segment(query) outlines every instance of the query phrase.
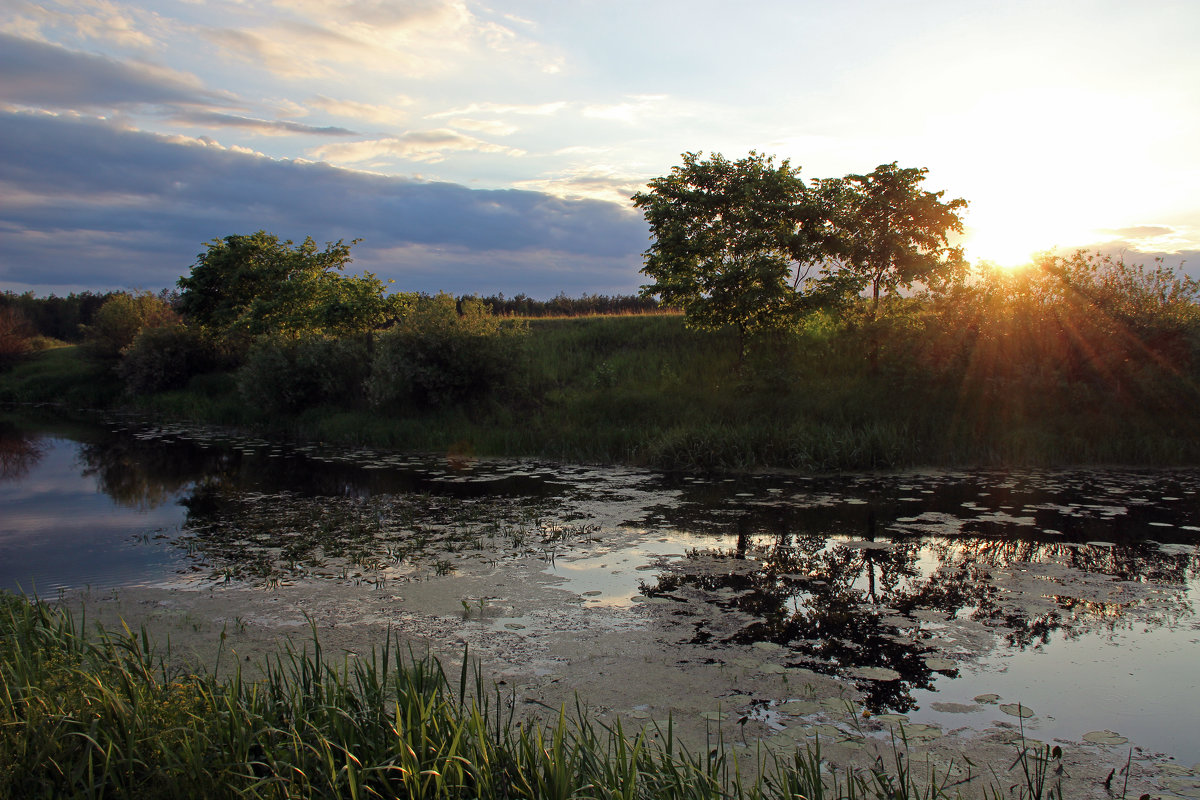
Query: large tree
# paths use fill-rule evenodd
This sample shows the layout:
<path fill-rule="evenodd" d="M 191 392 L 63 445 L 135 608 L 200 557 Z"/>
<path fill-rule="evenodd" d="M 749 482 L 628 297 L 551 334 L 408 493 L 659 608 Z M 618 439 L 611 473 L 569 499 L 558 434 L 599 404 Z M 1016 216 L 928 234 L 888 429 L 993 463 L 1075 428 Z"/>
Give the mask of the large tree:
<path fill-rule="evenodd" d="M 340 274 L 350 260 L 350 249 L 354 242 L 327 243 L 321 250 L 310 237 L 297 245 L 261 230 L 253 234 L 229 236 L 208 242 L 206 252 L 199 255 L 190 275 L 179 280 L 181 312 L 191 321 L 220 332 L 240 331 L 252 334 L 277 333 L 292 335 L 304 332 L 351 334 L 382 327 L 397 310 L 404 297 L 386 294 L 386 285 L 369 271 L 355 277 Z"/>
<path fill-rule="evenodd" d="M 717 153 L 704 160 L 701 153 L 683 153 L 683 165 L 674 167 L 669 175 L 649 181 L 649 190 L 635 195 L 632 201 L 643 211 L 653 237 L 642 271 L 655 282 L 641 288 L 644 295 L 658 295 L 664 304 L 681 306 L 691 327 L 706 329 L 736 326 L 743 349 L 747 335 L 783 328 L 795 322 L 804 301 L 803 289 L 811 266 L 825 258 L 830 230 L 824 192 L 809 188 L 787 159 L 776 166 L 772 157 L 752 152 L 746 157 L 732 162 Z"/>

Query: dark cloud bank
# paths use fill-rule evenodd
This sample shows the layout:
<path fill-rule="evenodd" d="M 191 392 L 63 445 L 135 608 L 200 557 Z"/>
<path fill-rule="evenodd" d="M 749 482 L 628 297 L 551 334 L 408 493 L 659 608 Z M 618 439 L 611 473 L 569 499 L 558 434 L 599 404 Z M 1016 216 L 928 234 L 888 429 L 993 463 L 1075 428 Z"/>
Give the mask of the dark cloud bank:
<path fill-rule="evenodd" d="M 599 201 L 567 201 L 533 191 L 474 190 L 455 184 L 421 182 L 345 170 L 318 163 L 285 161 L 124 129 L 108 121 L 37 113 L 4 112 L 0 122 L 0 289 L 48 291 L 169 286 L 189 270 L 204 243 L 218 237 L 262 229 L 297 240 L 309 235 L 319 241 L 360 238 L 353 269 L 371 269 L 404 289 L 537 295 L 634 292 L 640 282 L 641 253 L 648 244 L 646 223 L 632 210 Z"/>
<path fill-rule="evenodd" d="M 7 100 L 33 106 L 74 109 L 169 103 L 190 104 L 226 104 L 229 97 L 200 89 L 180 77 L 154 70 L 144 65 L 130 64 L 102 56 L 77 51 L 0 32 L 0 75 L 3 79 L 2 95 Z"/>

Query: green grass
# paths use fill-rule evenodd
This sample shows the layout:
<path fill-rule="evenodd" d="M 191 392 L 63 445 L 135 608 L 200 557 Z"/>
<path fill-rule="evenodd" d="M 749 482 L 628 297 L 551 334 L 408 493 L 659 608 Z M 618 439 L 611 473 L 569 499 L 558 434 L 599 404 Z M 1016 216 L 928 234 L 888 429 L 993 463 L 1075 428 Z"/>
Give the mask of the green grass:
<path fill-rule="evenodd" d="M 1200 463 L 1200 419 L 1192 411 L 1200 398 L 1196 381 L 1186 373 L 1169 374 L 1138 366 L 1109 384 L 1095 375 L 1071 382 L 1037 370 L 1011 370 L 1002 377 L 964 367 L 935 367 L 915 349 L 919 339 L 882 349 L 878 370 L 869 367 L 856 332 L 814 324 L 777 347 L 760 348 L 739 368 L 733 332 L 706 333 L 687 330 L 680 315 L 624 315 L 530 320 L 523 361 L 503 388 L 453 407 L 381 412 L 355 401 L 309 408 L 293 414 L 268 413 L 242 400 L 231 374 L 197 375 L 186 389 L 138 398 L 122 396 L 113 376 L 84 360 L 75 347 L 49 351 L 0 376 L 0 399 L 99 406 L 123 404 L 154 415 L 255 429 L 268 435 L 421 451 L 545 457 L 576 461 L 637 463 L 678 470 L 737 470 L 779 468 L 818 471 L 902 468 L 920 466 L 1058 466 L 1088 464 L 1182 465 Z M 347 398 L 362 394 L 347 386 Z"/>
<path fill-rule="evenodd" d="M 750 800 L 814 798 L 948 798 L 956 788 L 932 775 L 914 775 L 905 742 L 894 742 L 892 756 L 867 768 L 829 768 L 817 746 L 740 765 L 719 739 L 697 751 L 681 746 L 672 727 L 636 730 L 588 718 L 582 703 L 546 722 L 516 719 L 513 705 L 466 663 L 453 681 L 432 657 L 400 657 L 391 643 L 367 657 L 337 664 L 327 661 L 316 635 L 302 651 L 289 646 L 262 664 L 261 677 L 250 681 L 235 656 L 232 669 L 218 662 L 210 672 L 173 668 L 170 652 L 159 652 L 145 631 L 93 629 L 60 609 L 0 593 L 0 797 L 39 798 L 736 798 Z M 1049 766 L 1062 754 L 1021 748 L 1008 773 L 1020 766 L 1018 797 L 1057 797 Z"/>
<path fill-rule="evenodd" d="M 0 375 L 0 402 L 37 403 L 53 403 L 76 407 L 102 407 L 115 403 L 121 392 L 121 385 L 110 364 L 98 364 L 84 358 L 78 346 L 66 346 L 39 351 Z"/>

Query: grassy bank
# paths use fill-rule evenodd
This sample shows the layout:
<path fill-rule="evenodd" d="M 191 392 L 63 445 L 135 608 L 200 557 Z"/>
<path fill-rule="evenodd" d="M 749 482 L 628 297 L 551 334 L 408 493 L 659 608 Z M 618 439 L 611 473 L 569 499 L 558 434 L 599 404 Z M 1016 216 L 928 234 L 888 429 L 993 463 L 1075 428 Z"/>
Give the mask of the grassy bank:
<path fill-rule="evenodd" d="M 914 775 L 903 747 L 866 769 L 838 769 L 822 763 L 819 747 L 799 748 L 786 757 L 760 757 L 755 765 L 739 764 L 719 741 L 696 753 L 679 745 L 671 729 L 633 730 L 562 712 L 550 724 L 518 719 L 502 695 L 465 666 L 452 682 L 433 658 L 399 658 L 387 643 L 369 658 L 333 665 L 325 661 L 315 635 L 305 650 L 286 649 L 264 663 L 260 680 L 248 680 L 237 661 L 208 670 L 172 668 L 170 654 L 158 651 L 144 631 L 94 629 L 88 636 L 66 611 L 0 594 L 0 796 L 28 798 L 367 798 L 747 798 L 936 798 L 957 796 L 957 788 L 938 783 L 935 775 Z M 992 773 L 1020 776 L 1008 792 L 992 786 L 983 796 L 1056 797 L 1049 768 L 1061 755 L 1044 746 L 1017 749 L 1018 772 L 999 764 Z"/>
<path fill-rule="evenodd" d="M 737 364 L 738 345 L 732 332 L 701 333 L 685 329 L 681 316 L 621 316 L 531 320 L 518 363 L 503 388 L 450 406 L 373 410 L 348 386 L 345 401 L 288 412 L 264 411 L 241 396 L 231 373 L 196 375 L 185 389 L 132 398 L 124 395 L 112 372 L 90 364 L 74 347 L 50 351 L 0 376 L 0 400 L 101 406 L 119 403 L 169 417 L 249 427 L 275 435 L 418 450 L 645 464 L 687 470 L 778 468 L 820 471 L 920 466 L 1122 464 L 1171 465 L 1200 463 L 1200 422 L 1192 412 L 1200 397 L 1191 374 L 1181 370 L 1110 372 L 1072 376 L 1015 366 L 994 353 L 983 367 L 979 355 L 947 357 L 928 336 L 895 335 L 871 361 L 865 355 L 864 334 L 813 324 L 785 339 L 759 347 L 746 364 Z"/>

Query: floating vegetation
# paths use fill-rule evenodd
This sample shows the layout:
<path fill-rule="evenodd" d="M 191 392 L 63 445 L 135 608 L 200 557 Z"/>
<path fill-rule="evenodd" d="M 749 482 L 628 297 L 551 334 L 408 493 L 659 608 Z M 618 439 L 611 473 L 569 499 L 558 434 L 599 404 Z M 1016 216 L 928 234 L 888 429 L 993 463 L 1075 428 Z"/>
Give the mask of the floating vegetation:
<path fill-rule="evenodd" d="M 1029 708 L 1019 703 L 1012 703 L 1008 704 L 999 704 L 1000 711 L 1011 716 L 1015 716 L 1024 719 L 1030 718 L 1034 716 L 1034 712 Z"/>
<path fill-rule="evenodd" d="M 261 582 L 303 578 L 391 580 L 407 580 L 423 564 L 436 575 L 446 575 L 456 569 L 444 554 L 451 553 L 491 562 L 535 553 L 529 542 L 550 540 L 567 545 L 576 529 L 556 527 L 544 534 L 536 516 L 541 509 L 504 502 L 498 498 L 461 499 L 428 494 L 313 497 L 292 492 L 240 493 L 218 485 L 201 487 L 186 501 L 188 512 L 178 544 L 189 552 L 201 555 L 215 578 Z"/>

